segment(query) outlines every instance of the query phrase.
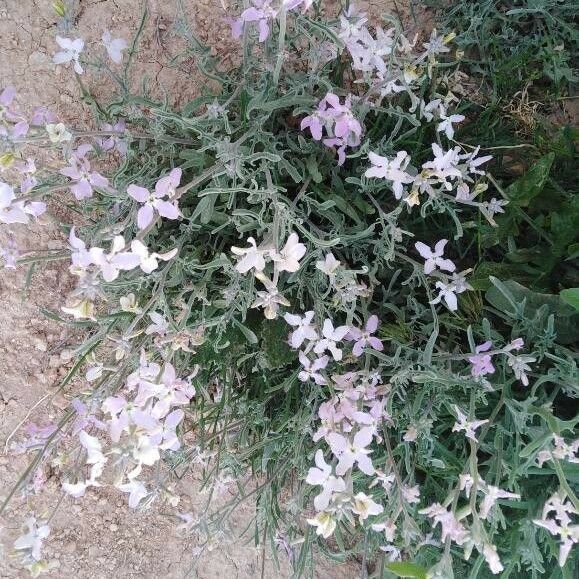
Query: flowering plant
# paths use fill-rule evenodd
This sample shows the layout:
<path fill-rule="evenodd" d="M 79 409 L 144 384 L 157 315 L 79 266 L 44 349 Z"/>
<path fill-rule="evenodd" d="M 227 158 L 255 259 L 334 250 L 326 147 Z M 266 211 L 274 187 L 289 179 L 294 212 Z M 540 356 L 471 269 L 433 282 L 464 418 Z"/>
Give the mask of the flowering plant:
<path fill-rule="evenodd" d="M 433 31 L 428 40 L 409 39 L 396 27 L 374 28 L 352 7 L 331 23 L 310 20 L 311 1 L 254 1 L 233 24 L 234 35 L 245 38 L 245 68 L 224 74 L 218 68 L 210 72 L 223 83 L 221 94 L 204 94 L 178 112 L 145 97 L 97 107 L 106 113 L 101 130 L 87 134 L 54 122 L 29 123 L 14 107 L 11 91 L 2 98 L 9 113 L 0 117 L 7 144 L 3 163 L 14 167 L 21 183 L 2 183 L 0 219 L 9 226 L 43 214 L 43 199 L 73 198 L 85 219 L 69 229 L 67 260 L 78 283 L 58 317 L 90 329 L 90 337 L 75 349 L 78 370 L 84 366 L 88 393 L 75 398 L 62 424 L 47 436 L 38 469 L 51 461 L 59 465 L 63 491 L 77 499 L 109 483 L 127 495 L 129 508 L 146 508 L 155 501 L 178 502 L 168 490 L 171 477 L 192 463 L 206 474 L 207 484 L 224 485 L 256 473 L 267 481 L 258 488 L 258 527 L 289 546 L 298 574 L 316 541 L 327 541 L 329 549 L 362 556 L 369 568 L 402 576 L 439 577 L 537 572 L 546 567 L 569 569 L 571 546 L 579 540 L 578 501 L 571 484 L 577 448 L 572 432 L 579 420 L 563 408 L 578 395 L 575 355 L 559 339 L 552 322 L 532 325 L 524 314 L 524 306 L 504 283 L 490 277 L 493 295 L 484 296 L 473 274 L 485 257 L 474 246 L 481 220 L 495 228 L 495 214 L 510 210 L 486 172 L 492 158 L 477 146 L 453 140 L 466 120 L 459 96 L 462 77 L 450 54 L 452 38 Z M 32 187 L 22 161 L 40 139 L 62 148 L 64 159 L 57 174 L 41 169 Z M 59 38 L 55 62 L 82 74 L 83 41 Z M 48 529 L 33 522 L 17 546 L 37 561 Z M 107 33 L 102 40 L 114 65 L 121 61 L 127 44 Z M 121 162 L 110 178 L 92 169 L 98 153 Z M 189 530 L 217 528 L 223 515 L 212 513 L 196 523 L 186 514 Z M 281 504 L 282 488 L 298 479 L 291 506 Z M 8 259 L 6 265 L 35 261 L 34 255 Z M 304 58 L 325 45 L 326 58 Z M 300 50 L 287 59 L 286 50 L 297 45 Z M 278 50 L 261 50 L 264 41 Z"/>

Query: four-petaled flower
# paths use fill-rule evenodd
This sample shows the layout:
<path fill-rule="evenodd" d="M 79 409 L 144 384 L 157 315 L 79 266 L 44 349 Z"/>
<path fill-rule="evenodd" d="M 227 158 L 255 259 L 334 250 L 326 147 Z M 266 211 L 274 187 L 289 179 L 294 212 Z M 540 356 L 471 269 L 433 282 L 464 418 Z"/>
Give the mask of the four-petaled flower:
<path fill-rule="evenodd" d="M 438 268 L 445 271 L 454 272 L 456 268 L 455 264 L 451 260 L 443 259 L 444 249 L 449 240 L 443 239 L 435 244 L 434 252 L 428 245 L 421 242 L 416 242 L 415 247 L 421 256 L 425 259 L 424 268 L 424 273 L 428 275 Z"/>
<path fill-rule="evenodd" d="M 74 69 L 77 74 L 81 74 L 84 72 L 79 60 L 80 55 L 84 47 L 84 40 L 80 38 L 73 40 L 65 38 L 56 35 L 56 42 L 63 49 L 54 55 L 53 62 L 56 64 L 63 64 L 71 62 L 73 63 Z"/>
<path fill-rule="evenodd" d="M 318 333 L 312 325 L 311 323 L 314 316 L 314 311 L 307 311 L 303 316 L 287 313 L 284 316 L 285 321 L 290 325 L 294 327 L 294 331 L 290 334 L 289 343 L 292 348 L 300 348 L 304 341 L 307 340 L 312 341 L 318 339 Z"/>
<path fill-rule="evenodd" d="M 494 373 L 495 369 L 492 363 L 492 354 L 483 354 L 483 352 L 487 352 L 492 346 L 492 341 L 487 341 L 475 348 L 475 355 L 469 357 L 469 362 L 472 364 L 471 373 L 473 377 L 478 377 Z"/>
<path fill-rule="evenodd" d="M 160 179 L 156 184 L 154 194 L 145 188 L 132 184 L 127 189 L 128 194 L 134 199 L 142 205 L 137 214 L 137 225 L 140 230 L 144 229 L 153 222 L 155 211 L 162 217 L 173 220 L 178 218 L 181 215 L 176 202 L 171 200 L 177 186 L 179 185 L 181 177 L 181 169 L 176 168 L 171 171 L 169 175 Z"/>
<path fill-rule="evenodd" d="M 91 170 L 91 166 L 86 156 L 92 149 L 92 145 L 87 144 L 80 145 L 74 153 L 69 161 L 70 165 L 61 169 L 60 173 L 76 182 L 71 186 L 71 190 L 77 200 L 80 200 L 91 197 L 93 193 L 93 188 L 97 187 L 104 188 L 108 187 L 108 180 L 98 172 Z"/>
<path fill-rule="evenodd" d="M 369 455 L 372 452 L 367 448 L 372 441 L 374 432 L 373 427 L 366 427 L 361 429 L 351 438 L 335 432 L 331 432 L 327 438 L 328 442 L 333 453 L 338 459 L 338 464 L 336 468 L 336 474 L 342 476 L 357 463 L 361 471 L 369 476 L 373 475 L 375 471 Z"/>
<path fill-rule="evenodd" d="M 317 354 L 322 354 L 326 351 L 330 352 L 335 360 L 338 361 L 342 359 L 342 350 L 337 347 L 337 342 L 343 340 L 350 329 L 348 326 L 339 326 L 334 328 L 332 321 L 330 319 L 326 319 L 323 324 L 322 333 L 322 338 L 318 341 L 314 347 L 314 352 Z"/>
<path fill-rule="evenodd" d="M 378 318 L 375 314 L 368 318 L 364 331 L 354 327 L 349 329 L 348 338 L 355 341 L 352 352 L 354 356 L 358 357 L 362 355 L 364 348 L 368 346 L 375 350 L 379 351 L 383 351 L 383 345 L 381 341 L 372 334 L 376 332 L 378 325 Z"/>
<path fill-rule="evenodd" d="M 414 177 L 407 173 L 406 169 L 410 161 L 410 157 L 406 151 L 399 151 L 394 159 L 390 160 L 373 152 L 369 152 L 369 158 L 373 166 L 365 171 L 365 177 L 371 177 L 382 178 L 392 182 L 392 189 L 396 199 L 401 199 L 403 195 L 403 185 L 414 182 Z"/>

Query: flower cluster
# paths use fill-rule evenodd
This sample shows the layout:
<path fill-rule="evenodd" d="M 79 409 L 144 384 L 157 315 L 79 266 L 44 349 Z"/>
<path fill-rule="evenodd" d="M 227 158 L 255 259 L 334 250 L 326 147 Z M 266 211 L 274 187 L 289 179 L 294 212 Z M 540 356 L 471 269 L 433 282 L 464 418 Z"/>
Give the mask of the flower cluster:
<path fill-rule="evenodd" d="M 251 0 L 252 6 L 244 10 L 239 17 L 232 22 L 232 33 L 235 38 L 241 38 L 247 23 L 251 23 L 257 25 L 259 33 L 259 42 L 264 42 L 269 37 L 271 24 L 277 18 L 281 11 L 288 12 L 300 8 L 305 12 L 310 8 L 314 0 Z"/>
<path fill-rule="evenodd" d="M 107 434 L 110 441 L 107 451 L 107 455 L 114 455 L 117 467 L 115 487 L 129 495 L 129 506 L 134 509 L 150 494 L 143 482 L 137 478 L 145 466 L 152 466 L 160 460 L 162 451 L 177 451 L 181 444 L 177 435 L 177 429 L 184 419 L 184 412 L 181 407 L 187 406 L 196 392 L 191 382 L 192 376 L 185 380 L 177 378 L 176 371 L 172 364 L 166 363 L 162 366 L 155 362 L 150 362 L 146 353 L 142 351 L 139 369 L 128 376 L 125 386 L 121 391 L 103 401 L 101 410 L 109 418 L 98 422 L 98 428 Z M 86 464 L 91 466 L 89 479 L 63 483 L 63 490 L 74 497 L 82 497 L 88 487 L 101 485 L 98 481 L 108 460 L 102 449 L 102 444 L 96 436 L 89 435 L 84 429 L 79 434 L 79 440 L 86 453 Z"/>
<path fill-rule="evenodd" d="M 360 123 L 355 117 L 352 111 L 351 95 L 346 97 L 343 105 L 338 96 L 329 92 L 318 104 L 317 109 L 310 115 L 305 117 L 301 122 L 301 130 L 309 129 L 312 136 L 316 141 L 321 140 L 327 147 L 336 148 L 338 156 L 338 165 L 343 165 L 346 158 L 346 148 L 360 146 L 362 134 L 362 127 Z"/>

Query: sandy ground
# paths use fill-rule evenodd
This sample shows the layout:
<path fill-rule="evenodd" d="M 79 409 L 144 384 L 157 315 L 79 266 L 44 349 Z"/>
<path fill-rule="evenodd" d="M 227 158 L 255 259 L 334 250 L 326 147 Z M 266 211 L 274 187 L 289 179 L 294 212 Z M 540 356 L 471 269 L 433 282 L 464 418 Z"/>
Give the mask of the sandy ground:
<path fill-rule="evenodd" d="M 61 578 L 175 578 L 183 576 L 205 578 L 253 578 L 261 575 L 263 551 L 253 546 L 252 537 L 238 538 L 251 519 L 254 505 L 244 504 L 232 519 L 220 543 L 197 559 L 192 556 L 197 540 L 179 536 L 173 516 L 163 512 L 161 507 L 145 513 L 130 512 L 122 495 L 102 488 L 77 501 L 61 495 L 59 479 L 44 471 L 47 482 L 40 496 L 19 493 L 10 505 L 7 517 L 0 524 L 0 577 L 28 577 L 10 548 L 25 518 L 33 512 L 38 516 L 53 516 L 45 553 L 55 566 L 49 576 Z M 61 395 L 53 396 L 56 387 L 71 365 L 63 354 L 76 338 L 72 331 L 45 319 L 40 308 L 58 310 L 72 285 L 65 263 L 51 262 L 35 271 L 30 288 L 26 290 L 26 268 L 0 271 L 0 503 L 28 464 L 29 457 L 3 453 L 5 443 L 16 427 L 31 420 L 43 425 L 59 417 L 65 402 Z M 50 0 L 0 0 L 0 88 L 12 84 L 18 89 L 20 107 L 48 106 L 64 121 L 78 126 L 91 122 L 87 112 L 77 101 L 78 88 L 71 72 L 50 62 L 57 47 L 53 39 L 60 31 Z M 150 78 L 154 91 L 178 105 L 195 95 L 198 84 L 187 62 L 176 68 L 167 64 L 181 46 L 174 29 L 180 22 L 175 0 L 149 1 L 150 14 L 137 67 Z M 130 38 L 141 18 L 142 4 L 136 0 L 79 0 L 74 29 L 89 42 L 97 42 L 105 27 L 121 37 Z M 212 41 L 214 54 L 234 58 L 235 50 L 223 7 L 234 4 L 229 0 L 183 0 L 185 10 L 201 40 Z M 33 227 L 12 228 L 21 251 L 61 248 L 65 243 L 54 219 L 49 216 Z M 194 480 L 181 486 L 182 510 L 201 516 L 206 496 L 199 494 Z M 340 567 L 322 564 L 316 575 L 321 578 L 352 578 L 360 575 L 360 568 L 354 563 Z M 277 570 L 266 551 L 265 578 L 289 577 L 289 566 L 283 552 L 278 555 L 283 567 Z M 366 3 L 378 15 L 387 3 L 382 0 Z M 0 228 L 0 248 L 7 243 L 7 227 Z M 22 438 L 20 430 L 12 439 Z"/>

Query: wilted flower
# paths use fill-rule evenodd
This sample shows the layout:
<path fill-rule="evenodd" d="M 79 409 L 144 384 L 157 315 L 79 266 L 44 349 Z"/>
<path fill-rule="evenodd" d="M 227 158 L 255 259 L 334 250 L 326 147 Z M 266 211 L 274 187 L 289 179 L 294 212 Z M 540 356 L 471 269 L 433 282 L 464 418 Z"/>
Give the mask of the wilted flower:
<path fill-rule="evenodd" d="M 72 140 L 72 134 L 68 131 L 63 123 L 50 123 L 45 126 L 50 141 L 55 144 L 58 144 Z"/>
<path fill-rule="evenodd" d="M 46 524 L 42 522 L 37 522 L 36 517 L 30 517 L 27 521 L 27 525 L 29 530 L 27 534 L 20 536 L 15 542 L 13 547 L 17 550 L 24 551 L 27 558 L 33 561 L 40 561 L 42 557 L 42 552 L 43 542 L 50 533 L 50 527 Z"/>

